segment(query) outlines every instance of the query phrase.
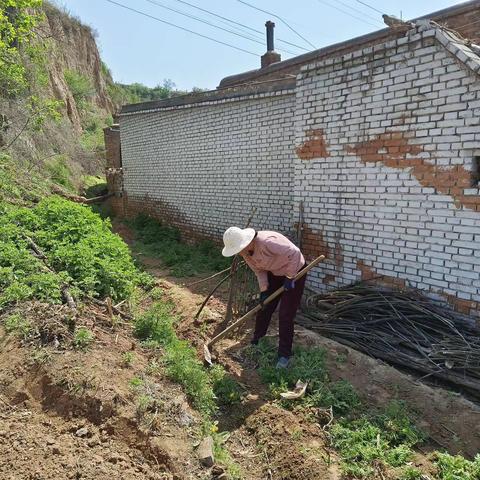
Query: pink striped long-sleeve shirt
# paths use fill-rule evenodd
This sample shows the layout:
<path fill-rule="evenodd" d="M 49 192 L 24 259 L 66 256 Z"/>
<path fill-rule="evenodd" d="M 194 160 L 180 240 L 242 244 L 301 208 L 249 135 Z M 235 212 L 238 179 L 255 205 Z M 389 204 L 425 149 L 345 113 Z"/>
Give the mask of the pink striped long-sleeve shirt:
<path fill-rule="evenodd" d="M 256 275 L 261 291 L 268 290 L 268 271 L 277 276 L 281 276 L 294 277 L 305 262 L 304 258 L 300 250 L 289 240 L 283 235 L 279 233 L 271 231 L 259 231 L 253 243 L 253 252 L 247 252 L 242 254 L 243 258 Z"/>

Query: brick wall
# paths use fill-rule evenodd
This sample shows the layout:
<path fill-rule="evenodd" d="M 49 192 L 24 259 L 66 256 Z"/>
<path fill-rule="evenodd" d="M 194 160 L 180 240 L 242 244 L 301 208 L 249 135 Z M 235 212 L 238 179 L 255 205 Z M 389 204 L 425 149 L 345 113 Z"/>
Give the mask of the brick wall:
<path fill-rule="evenodd" d="M 480 191 L 478 185 L 480 165 L 480 59 L 478 52 L 448 31 L 423 20 L 401 37 L 304 66 L 292 90 L 270 84 L 266 93 L 241 93 L 240 89 L 222 98 L 223 93 L 205 94 L 189 104 L 188 98 L 125 108 L 120 118 L 124 187 L 123 208 L 128 216 L 144 211 L 179 226 L 187 238 L 208 236 L 219 241 L 226 226 L 243 224 L 254 205 L 258 208 L 253 227 L 277 229 L 287 234 L 295 230 L 300 204 L 304 207 L 303 250 L 308 257 L 324 253 L 328 259 L 309 276 L 312 288 L 325 289 L 372 277 L 395 286 L 410 285 L 451 303 L 461 312 L 478 316 L 480 297 Z"/>
<path fill-rule="evenodd" d="M 125 114 L 121 116 L 121 137 L 127 214 L 132 215 L 141 211 L 148 211 L 180 227 L 187 237 L 213 236 L 218 239 L 228 226 L 244 224 L 253 206 L 258 207 L 254 222 L 258 226 L 268 225 L 283 231 L 289 230 L 292 224 L 293 164 L 294 153 L 292 147 L 294 140 L 293 120 L 295 97 L 293 89 L 255 94 L 162 108 L 152 112 Z"/>
<path fill-rule="evenodd" d="M 480 195 L 475 157 L 480 156 L 480 106 L 479 57 L 447 32 L 425 26 L 409 33 L 406 37 L 306 66 L 297 81 L 295 191 L 295 212 L 303 200 L 306 229 L 304 251 L 310 255 L 327 252 L 328 260 L 312 274 L 310 280 L 314 287 L 322 289 L 369 278 L 379 278 L 396 285 L 410 285 L 447 299 L 464 313 L 476 314 L 480 300 Z"/>

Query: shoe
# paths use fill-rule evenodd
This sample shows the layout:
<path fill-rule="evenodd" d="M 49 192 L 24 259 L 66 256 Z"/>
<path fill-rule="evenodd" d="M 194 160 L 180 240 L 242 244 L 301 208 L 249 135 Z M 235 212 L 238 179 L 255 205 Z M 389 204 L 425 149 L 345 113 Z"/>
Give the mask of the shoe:
<path fill-rule="evenodd" d="M 259 342 L 259 340 L 257 339 L 253 339 L 250 341 L 250 345 L 255 346 L 257 346 Z"/>
<path fill-rule="evenodd" d="M 288 367 L 290 362 L 290 359 L 286 357 L 279 357 L 276 366 L 277 369 L 284 369 Z"/>

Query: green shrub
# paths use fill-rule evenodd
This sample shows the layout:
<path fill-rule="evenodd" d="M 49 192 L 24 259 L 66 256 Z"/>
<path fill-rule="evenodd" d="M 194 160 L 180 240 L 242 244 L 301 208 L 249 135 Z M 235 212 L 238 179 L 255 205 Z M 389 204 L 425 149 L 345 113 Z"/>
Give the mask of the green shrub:
<path fill-rule="evenodd" d="M 27 338 L 32 331 L 32 327 L 29 321 L 19 314 L 12 314 L 5 318 L 4 322 L 4 326 L 7 333 L 20 337 Z"/>
<path fill-rule="evenodd" d="M 75 100 L 80 107 L 82 107 L 87 99 L 94 95 L 95 89 L 89 78 L 82 74 L 74 70 L 68 69 L 64 71 L 64 77 L 65 81 Z"/>
<path fill-rule="evenodd" d="M 228 267 L 231 261 L 221 255 L 221 249 L 209 241 L 203 241 L 193 245 L 186 244 L 181 241 L 179 229 L 161 224 L 156 220 L 145 215 L 140 215 L 129 224 L 136 230 L 138 241 L 135 248 L 146 254 L 160 258 L 165 265 L 171 269 L 173 275 L 178 276 L 187 276 L 222 270 Z"/>
<path fill-rule="evenodd" d="M 79 327 L 75 332 L 74 336 L 73 343 L 76 348 L 80 350 L 86 350 L 90 346 L 94 339 L 94 334 L 90 330 L 85 327 Z"/>
<path fill-rule="evenodd" d="M 116 300 L 127 298 L 132 294 L 137 285 L 147 284 L 151 281 L 149 276 L 138 271 L 133 262 L 127 246 L 118 235 L 112 233 L 109 221 L 103 220 L 88 207 L 53 196 L 43 200 L 32 209 L 20 207 L 3 207 L 4 214 L 0 216 L 0 308 L 12 303 L 28 299 L 37 299 L 58 304 L 61 300 L 61 289 L 63 284 L 70 284 L 72 293 L 76 296 L 86 294 L 98 297 L 109 296 Z M 42 260 L 33 256 L 27 237 L 32 238 L 48 258 L 48 263 L 56 273 L 48 272 Z"/>
<path fill-rule="evenodd" d="M 453 456 L 446 453 L 436 453 L 436 457 L 435 462 L 438 469 L 438 476 L 439 480 L 476 480 L 480 479 L 480 454 L 477 455 L 473 461 L 468 460 L 461 456 Z"/>
<path fill-rule="evenodd" d="M 53 160 L 46 164 L 46 169 L 50 176 L 52 182 L 56 184 L 64 187 L 70 191 L 74 191 L 75 189 L 72 182 L 72 172 L 71 172 L 67 162 L 67 158 L 64 156 L 57 156 Z"/>

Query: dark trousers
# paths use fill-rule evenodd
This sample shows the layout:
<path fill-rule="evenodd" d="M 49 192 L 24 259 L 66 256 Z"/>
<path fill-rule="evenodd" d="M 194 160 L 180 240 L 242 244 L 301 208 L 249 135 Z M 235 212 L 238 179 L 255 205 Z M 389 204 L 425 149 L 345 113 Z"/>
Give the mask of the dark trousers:
<path fill-rule="evenodd" d="M 292 353 L 292 347 L 294 331 L 294 319 L 299 306 L 304 289 L 306 279 L 305 275 L 295 283 L 295 288 L 291 290 L 283 292 L 283 294 L 267 305 L 257 314 L 253 343 L 256 343 L 261 338 L 266 335 L 272 315 L 280 302 L 279 317 L 279 340 L 278 357 L 290 357 Z M 283 285 L 285 277 L 281 276 L 276 276 L 268 272 L 269 288 L 267 293 L 271 294 Z"/>

